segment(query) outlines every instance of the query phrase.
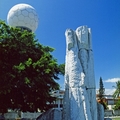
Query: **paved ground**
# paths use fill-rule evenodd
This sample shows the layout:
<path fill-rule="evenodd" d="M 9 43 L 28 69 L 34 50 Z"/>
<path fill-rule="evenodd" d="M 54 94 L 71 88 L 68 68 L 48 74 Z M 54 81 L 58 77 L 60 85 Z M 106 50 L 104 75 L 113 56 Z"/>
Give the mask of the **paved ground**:
<path fill-rule="evenodd" d="M 107 118 L 111 118 L 113 120 L 120 120 L 120 116 L 115 116 L 113 117 L 104 117 Z"/>

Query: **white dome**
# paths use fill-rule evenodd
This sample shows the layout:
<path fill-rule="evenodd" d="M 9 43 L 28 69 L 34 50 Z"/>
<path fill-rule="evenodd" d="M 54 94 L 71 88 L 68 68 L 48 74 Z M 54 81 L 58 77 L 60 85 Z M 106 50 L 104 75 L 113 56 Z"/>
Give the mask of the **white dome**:
<path fill-rule="evenodd" d="M 18 4 L 14 6 L 13 6 L 10 10 L 7 17 L 7 21 L 10 26 L 15 27 L 20 27 L 27 28 L 33 31 L 31 32 L 33 32 L 37 29 L 38 25 L 38 16 L 34 8 L 31 6 L 27 4 Z"/>

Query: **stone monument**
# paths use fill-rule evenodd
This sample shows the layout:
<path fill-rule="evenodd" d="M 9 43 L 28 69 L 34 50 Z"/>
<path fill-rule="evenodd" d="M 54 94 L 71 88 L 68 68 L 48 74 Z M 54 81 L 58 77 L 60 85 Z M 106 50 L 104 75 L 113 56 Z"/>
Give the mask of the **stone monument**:
<path fill-rule="evenodd" d="M 71 29 L 67 29 L 65 33 L 67 46 L 66 49 L 66 54 L 65 73 L 65 92 L 64 99 L 63 108 L 62 112 L 60 109 L 52 109 L 44 113 L 37 118 L 37 120 L 84 120 L 104 120 L 104 110 L 102 105 L 101 104 L 97 104 L 96 99 L 96 90 L 95 86 L 94 69 L 93 55 L 92 46 L 91 33 L 91 29 L 86 26 L 80 26 L 82 27 L 78 27 L 76 31 L 75 31 Z M 61 119 L 61 115 L 62 113 L 62 117 Z"/>
<path fill-rule="evenodd" d="M 62 120 L 97 120 L 97 111 L 96 92 L 95 82 L 94 71 L 93 53 L 92 49 L 91 30 L 90 28 L 87 28 L 87 26 L 80 26 L 75 31 L 71 29 L 67 29 L 65 33 L 66 39 L 66 43 L 67 45 L 66 50 L 65 77 L 65 94 L 64 98 L 63 111 Z"/>

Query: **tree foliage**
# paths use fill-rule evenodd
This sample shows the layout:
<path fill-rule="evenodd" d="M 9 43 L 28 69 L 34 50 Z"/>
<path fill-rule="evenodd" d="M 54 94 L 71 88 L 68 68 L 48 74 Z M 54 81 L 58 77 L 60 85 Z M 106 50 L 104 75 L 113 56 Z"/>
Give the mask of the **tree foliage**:
<path fill-rule="evenodd" d="M 120 109 L 120 81 L 118 81 L 117 83 L 116 81 L 116 86 L 112 86 L 116 89 L 115 92 L 114 91 L 113 96 L 116 100 L 114 109 L 116 110 Z"/>
<path fill-rule="evenodd" d="M 115 105 L 113 109 L 116 110 L 120 110 L 120 99 L 118 99 L 115 103 Z"/>
<path fill-rule="evenodd" d="M 103 84 L 102 77 L 100 77 L 99 88 L 99 98 L 102 99 L 104 95 L 105 89 Z"/>
<path fill-rule="evenodd" d="M 37 111 L 37 109 L 44 110 L 48 109 L 48 105 L 45 103 L 50 102 L 51 102 L 56 98 L 53 98 L 50 94 L 51 91 L 59 89 L 59 85 L 55 80 L 59 79 L 58 75 L 60 74 L 64 74 L 64 64 L 58 65 L 57 61 L 51 54 L 51 53 L 54 49 L 48 46 L 44 46 L 39 43 L 38 42 L 35 38 L 34 34 L 26 30 L 22 30 L 19 28 L 12 28 L 5 24 L 5 22 L 1 21 L 0 22 L 0 112 L 3 111 L 7 110 L 8 108 L 13 109 L 19 109 L 23 111 Z"/>
<path fill-rule="evenodd" d="M 102 79 L 102 77 L 100 77 L 99 86 L 99 91 L 98 98 L 99 96 L 98 102 L 103 105 L 104 109 L 107 109 L 107 104 L 106 104 L 104 96 L 105 90 Z"/>
<path fill-rule="evenodd" d="M 118 81 L 117 83 L 116 81 L 116 86 L 112 86 L 116 89 L 113 95 L 114 98 L 116 98 L 120 97 L 120 81 Z"/>

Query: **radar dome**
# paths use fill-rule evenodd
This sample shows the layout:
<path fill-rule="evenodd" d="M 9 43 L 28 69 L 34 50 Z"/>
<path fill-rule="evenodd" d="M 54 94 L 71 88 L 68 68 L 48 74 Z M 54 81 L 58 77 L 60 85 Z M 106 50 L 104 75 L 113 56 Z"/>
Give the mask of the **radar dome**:
<path fill-rule="evenodd" d="M 38 25 L 38 16 L 34 8 L 31 6 L 27 4 L 18 4 L 14 6 L 13 6 L 8 13 L 7 20 L 8 24 L 13 27 L 19 27 L 26 28 L 32 31 L 33 32 L 37 29 Z"/>

